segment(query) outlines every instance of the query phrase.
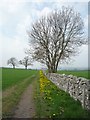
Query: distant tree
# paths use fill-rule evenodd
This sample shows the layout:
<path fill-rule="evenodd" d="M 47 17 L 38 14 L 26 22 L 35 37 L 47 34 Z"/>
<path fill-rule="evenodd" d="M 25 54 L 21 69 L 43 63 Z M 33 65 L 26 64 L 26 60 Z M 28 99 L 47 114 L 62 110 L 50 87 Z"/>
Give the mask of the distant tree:
<path fill-rule="evenodd" d="M 27 57 L 24 57 L 24 59 L 19 61 L 19 63 L 25 66 L 25 68 L 26 70 L 28 66 L 33 64 L 30 62 L 32 62 L 29 56 L 25 56 Z"/>
<path fill-rule="evenodd" d="M 15 67 L 18 63 L 17 59 L 15 57 L 11 57 L 13 58 L 10 58 L 7 62 L 8 65 L 12 65 L 14 69 Z"/>
<path fill-rule="evenodd" d="M 30 48 L 32 45 L 33 51 L 31 51 L 32 56 L 34 60 L 39 61 L 39 62 L 44 64 L 48 67 L 48 71 L 51 72 L 57 72 L 57 68 L 60 62 L 61 63 L 63 62 L 61 61 L 66 61 L 68 60 L 78 52 L 78 48 L 83 45 L 86 44 L 87 41 L 85 37 L 84 30 L 84 26 L 83 21 L 80 14 L 77 12 L 75 12 L 73 8 L 67 7 L 62 7 L 62 9 L 61 10 L 57 10 L 53 11 L 47 16 L 43 17 L 35 22 L 32 26 L 30 30 L 30 31 L 27 32 L 30 39 Z"/>

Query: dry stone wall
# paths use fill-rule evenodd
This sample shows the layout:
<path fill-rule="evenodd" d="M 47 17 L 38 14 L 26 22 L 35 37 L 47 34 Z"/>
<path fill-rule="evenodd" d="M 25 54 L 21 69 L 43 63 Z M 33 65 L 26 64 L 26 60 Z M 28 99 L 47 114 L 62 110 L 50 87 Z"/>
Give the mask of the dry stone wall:
<path fill-rule="evenodd" d="M 81 103 L 83 107 L 84 108 L 88 110 L 90 110 L 90 80 L 80 77 L 78 77 L 71 75 L 60 74 L 52 73 L 48 73 L 50 74 L 45 74 L 47 78 L 53 82 L 55 84 L 61 89 L 64 90 L 64 91 L 69 93 L 71 97 L 72 97 L 76 100 L 79 100 Z"/>

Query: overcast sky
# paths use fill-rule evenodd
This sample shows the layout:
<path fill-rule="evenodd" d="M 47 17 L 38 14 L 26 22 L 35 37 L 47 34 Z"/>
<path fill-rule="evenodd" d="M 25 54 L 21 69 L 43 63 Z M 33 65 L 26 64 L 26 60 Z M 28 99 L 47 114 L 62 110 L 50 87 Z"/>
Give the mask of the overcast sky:
<path fill-rule="evenodd" d="M 80 13 L 84 22 L 86 34 L 88 33 L 88 0 L 79 1 L 79 3 L 78 4 L 78 0 L 73 0 L 71 1 L 69 0 L 69 2 L 65 0 L 3 0 L 1 1 L 0 2 L 0 41 L 0 57 L 3 57 L 1 58 L 0 59 L 0 66 L 7 67 L 7 60 L 12 57 L 15 57 L 19 60 L 24 58 L 25 56 L 24 50 L 28 47 L 28 37 L 26 31 L 26 30 L 30 29 L 32 23 L 43 15 L 46 15 L 51 11 L 55 9 L 61 9 L 62 6 L 68 6 L 68 5 L 74 8 L 75 10 L 76 11 Z M 88 67 L 88 46 L 82 46 L 80 49 L 80 54 L 77 56 L 72 58 L 72 62 L 71 62 L 67 65 L 68 64 L 61 65 L 62 69 L 64 67 L 78 67 L 76 68 L 83 67 Z M 36 62 L 32 67 L 35 68 L 39 68 L 43 66 Z M 2 62 L 1 60 L 2 58 Z M 32 1 L 34 2 L 31 2 Z"/>

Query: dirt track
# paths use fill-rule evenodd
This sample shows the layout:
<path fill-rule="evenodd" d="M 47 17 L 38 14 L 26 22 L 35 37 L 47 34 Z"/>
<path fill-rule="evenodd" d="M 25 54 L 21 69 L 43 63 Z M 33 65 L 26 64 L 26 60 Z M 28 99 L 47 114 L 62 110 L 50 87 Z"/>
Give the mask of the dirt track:
<path fill-rule="evenodd" d="M 35 108 L 33 98 L 33 83 L 31 83 L 28 87 L 23 94 L 19 103 L 17 106 L 16 111 L 15 109 L 15 113 L 13 117 L 16 118 L 34 118 L 35 116 Z"/>

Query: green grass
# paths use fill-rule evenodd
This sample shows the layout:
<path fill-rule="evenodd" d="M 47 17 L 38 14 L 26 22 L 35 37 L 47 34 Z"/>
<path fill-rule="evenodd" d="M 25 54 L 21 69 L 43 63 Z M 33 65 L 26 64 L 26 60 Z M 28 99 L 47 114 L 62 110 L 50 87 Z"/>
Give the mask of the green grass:
<path fill-rule="evenodd" d="M 0 92 L 2 89 L 2 69 L 0 67 Z"/>
<path fill-rule="evenodd" d="M 90 113 L 83 109 L 79 101 L 76 101 L 72 98 L 71 98 L 69 94 L 61 90 L 56 86 L 49 80 L 44 76 L 42 72 L 40 72 L 40 79 L 38 73 L 38 72 L 34 70 L 13 69 L 7 68 L 3 68 L 2 71 L 3 72 L 2 77 L 3 87 L 3 91 L 7 91 L 7 89 L 9 89 L 13 86 L 15 86 L 15 90 L 10 93 L 10 94 L 5 97 L 4 96 L 2 102 L 3 106 L 3 117 L 5 117 L 9 116 L 9 117 L 13 115 L 13 111 L 18 103 L 20 99 L 22 94 L 25 90 L 29 84 L 31 84 L 33 80 L 36 80 L 34 85 L 33 83 L 33 85 L 35 88 L 35 97 L 34 95 L 36 108 L 37 116 L 39 118 L 90 118 L 89 113 L 90 115 Z M 72 75 L 76 75 L 76 71 L 71 71 L 71 72 L 75 73 Z M 80 75 L 80 76 L 82 75 L 81 72 L 76 76 Z M 65 71 L 59 71 L 61 72 L 65 74 Z M 66 72 L 70 72 L 67 74 L 71 74 L 70 71 L 66 71 Z M 86 74 L 84 71 L 85 74 L 84 77 Z M 28 78 L 29 77 L 31 78 Z"/>
<path fill-rule="evenodd" d="M 4 90 L 14 85 L 20 83 L 18 82 L 23 82 L 21 81 L 28 77 L 36 73 L 38 71 L 34 70 L 31 70 L 19 69 L 6 68 L 2 68 L 2 90 Z"/>
<path fill-rule="evenodd" d="M 37 75 L 33 76 L 30 78 L 29 78 L 18 84 L 17 85 L 14 91 L 9 95 L 5 97 L 3 95 L 2 102 L 2 113 L 4 119 L 6 116 L 6 118 L 14 116 L 13 115 L 13 113 L 17 105 L 20 100 L 23 93 L 28 86 L 28 85 L 32 83 L 32 81 L 36 80 L 36 76 Z"/>
<path fill-rule="evenodd" d="M 56 86 L 49 80 L 42 74 L 44 73 L 41 73 L 40 77 L 40 81 L 37 82 L 37 88 L 35 97 L 36 105 L 37 106 L 36 109 L 38 118 L 53 118 L 51 119 L 57 118 L 55 119 L 62 118 L 90 118 L 89 113 L 90 115 L 90 112 L 88 112 L 82 108 L 82 107 L 79 101 L 76 101 L 72 98 L 71 98 L 69 94 L 61 90 Z"/>
<path fill-rule="evenodd" d="M 71 74 L 78 77 L 83 77 L 89 79 L 90 79 L 90 71 L 84 70 L 82 70 L 78 71 L 80 70 L 76 71 L 71 71 L 67 70 L 69 71 L 65 70 L 61 70 L 57 72 L 60 74 L 65 74 L 70 75 Z"/>
<path fill-rule="evenodd" d="M 38 71 L 34 70 L 29 70 L 17 69 L 3 68 L 2 71 L 3 71 L 3 75 L 2 75 L 3 77 L 2 79 L 3 85 L 2 84 L 3 88 L 2 105 L 2 114 L 3 118 L 7 117 L 5 118 L 11 117 L 13 116 L 13 112 L 14 112 L 16 106 L 20 100 L 23 93 L 30 83 L 31 84 L 35 79 L 36 81 L 37 77 Z M 12 88 L 13 86 L 13 90 Z"/>

